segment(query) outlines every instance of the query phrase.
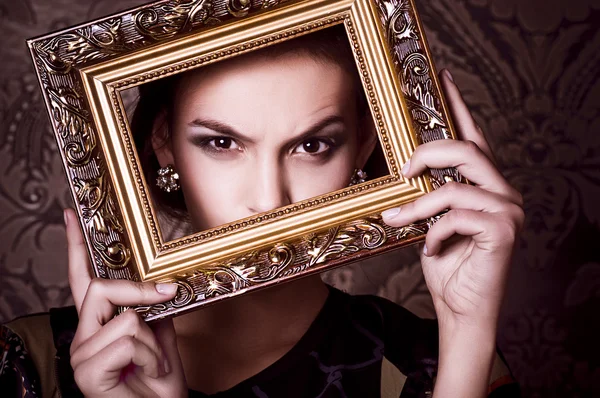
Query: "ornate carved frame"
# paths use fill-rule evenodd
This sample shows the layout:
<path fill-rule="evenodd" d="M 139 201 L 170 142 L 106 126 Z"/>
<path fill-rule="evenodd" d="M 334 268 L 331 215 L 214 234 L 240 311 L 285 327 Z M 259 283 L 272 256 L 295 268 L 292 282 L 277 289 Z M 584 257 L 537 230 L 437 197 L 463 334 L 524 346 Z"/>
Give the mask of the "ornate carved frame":
<path fill-rule="evenodd" d="M 398 167 L 408 159 L 417 145 L 433 140 L 454 138 L 453 129 L 413 0 L 163 0 L 28 41 L 78 213 L 96 277 L 136 280 L 173 281 L 181 286 L 174 301 L 149 307 L 135 307 L 148 320 L 170 316 L 223 299 L 344 264 L 422 240 L 427 230 L 440 216 L 409 226 L 394 229 L 384 224 L 378 214 L 385 209 L 414 200 L 450 180 L 461 181 L 455 169 L 433 170 L 427 177 L 404 181 Z M 391 175 L 173 241 L 164 242 L 140 167 L 119 91 L 337 24 L 345 25 Z"/>

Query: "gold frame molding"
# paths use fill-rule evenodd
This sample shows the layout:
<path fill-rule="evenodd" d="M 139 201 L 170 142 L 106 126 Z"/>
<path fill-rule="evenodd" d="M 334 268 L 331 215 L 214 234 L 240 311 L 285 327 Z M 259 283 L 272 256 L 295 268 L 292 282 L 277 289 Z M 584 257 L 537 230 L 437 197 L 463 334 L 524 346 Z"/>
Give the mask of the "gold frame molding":
<path fill-rule="evenodd" d="M 383 224 L 379 212 L 414 200 L 449 181 L 462 181 L 455 169 L 431 170 L 427 176 L 405 181 L 398 170 L 408 160 L 417 145 L 434 140 L 456 138 L 413 0 L 162 0 L 28 41 L 89 251 L 96 276 L 115 279 L 171 281 L 180 285 L 176 299 L 163 304 L 136 308 L 147 321 L 166 317 L 206 304 L 344 264 L 422 240 L 428 229 L 440 216 L 398 229 Z M 168 242 L 164 242 L 128 126 L 120 92 L 143 83 L 234 56 L 340 23 L 345 25 L 390 172 L 388 176 Z"/>

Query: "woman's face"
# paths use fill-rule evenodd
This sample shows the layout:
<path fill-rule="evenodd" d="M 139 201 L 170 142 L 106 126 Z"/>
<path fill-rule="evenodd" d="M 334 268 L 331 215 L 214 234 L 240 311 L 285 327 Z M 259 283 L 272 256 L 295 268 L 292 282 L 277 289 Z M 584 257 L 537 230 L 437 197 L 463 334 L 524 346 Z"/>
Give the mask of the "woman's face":
<path fill-rule="evenodd" d="M 180 84 L 175 102 L 170 143 L 156 152 L 161 166 L 172 163 L 179 174 L 185 200 L 196 229 L 207 229 L 340 189 L 348 186 L 354 169 L 364 165 L 376 142 L 371 131 L 361 131 L 361 124 L 365 125 L 358 115 L 356 95 L 352 77 L 337 64 L 323 60 L 315 60 L 310 55 L 291 54 L 272 59 L 253 57 L 217 64 L 184 78 Z"/>

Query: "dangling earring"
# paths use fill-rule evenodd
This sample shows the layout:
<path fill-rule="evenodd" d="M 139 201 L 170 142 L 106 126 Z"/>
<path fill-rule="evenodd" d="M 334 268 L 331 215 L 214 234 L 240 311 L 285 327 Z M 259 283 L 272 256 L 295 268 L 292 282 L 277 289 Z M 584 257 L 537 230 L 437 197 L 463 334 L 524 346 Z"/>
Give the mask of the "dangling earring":
<path fill-rule="evenodd" d="M 350 182 L 349 186 L 358 185 L 356 184 L 364 183 L 368 177 L 366 173 L 361 169 L 356 168 L 358 169 L 355 169 Z"/>
<path fill-rule="evenodd" d="M 158 176 L 156 180 L 156 185 L 161 189 L 166 192 L 170 192 L 178 190 L 180 188 L 179 181 L 179 177 L 178 173 L 174 169 L 174 165 L 168 164 L 167 166 L 158 170 Z"/>

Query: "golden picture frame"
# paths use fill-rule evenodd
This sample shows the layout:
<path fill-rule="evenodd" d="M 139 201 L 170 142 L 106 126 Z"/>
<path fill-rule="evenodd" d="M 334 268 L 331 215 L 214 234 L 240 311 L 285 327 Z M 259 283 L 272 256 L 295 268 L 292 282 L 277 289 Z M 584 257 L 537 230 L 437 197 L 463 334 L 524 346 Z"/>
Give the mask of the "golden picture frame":
<path fill-rule="evenodd" d="M 135 307 L 147 321 L 176 315 L 194 308 L 339 266 L 423 240 L 428 229 L 442 215 L 397 229 L 384 224 L 380 216 L 381 211 L 412 201 L 450 181 L 462 181 L 455 169 L 431 170 L 426 176 L 405 181 L 399 171 L 418 145 L 437 139 L 454 139 L 455 135 L 433 62 L 413 0 L 162 0 L 27 41 L 58 144 L 94 272 L 96 277 L 142 281 L 169 281 L 180 285 L 176 298 L 160 305 Z M 120 92 L 132 87 L 258 49 L 338 24 L 344 24 L 389 170 L 390 175 L 171 241 L 164 241 L 134 145 Z"/>

